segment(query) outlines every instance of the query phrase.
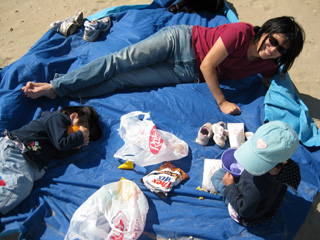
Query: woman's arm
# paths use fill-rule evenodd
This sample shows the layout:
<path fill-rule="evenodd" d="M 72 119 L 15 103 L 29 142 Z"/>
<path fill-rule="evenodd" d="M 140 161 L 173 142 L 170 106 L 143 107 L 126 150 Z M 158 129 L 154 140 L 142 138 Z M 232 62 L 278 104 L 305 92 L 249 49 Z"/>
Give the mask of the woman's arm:
<path fill-rule="evenodd" d="M 234 103 L 228 102 L 225 97 L 220 88 L 218 79 L 216 71 L 216 67 L 229 55 L 223 43 L 221 38 L 219 38 L 210 50 L 204 59 L 200 66 L 200 69 L 207 84 L 217 103 L 220 109 L 224 113 L 234 115 L 239 115 L 241 112 L 240 108 Z"/>

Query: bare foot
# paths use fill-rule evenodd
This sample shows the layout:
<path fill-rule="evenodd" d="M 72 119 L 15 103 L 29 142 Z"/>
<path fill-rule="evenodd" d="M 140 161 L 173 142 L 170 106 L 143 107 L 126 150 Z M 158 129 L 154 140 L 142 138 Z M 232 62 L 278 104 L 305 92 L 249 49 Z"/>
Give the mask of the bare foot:
<path fill-rule="evenodd" d="M 49 83 L 41 83 L 33 82 L 29 82 L 25 85 L 27 86 L 22 87 L 22 90 L 28 98 L 36 99 L 43 96 L 47 97 L 50 99 L 55 99 L 57 96 L 57 94 L 52 87 L 53 86 Z"/>

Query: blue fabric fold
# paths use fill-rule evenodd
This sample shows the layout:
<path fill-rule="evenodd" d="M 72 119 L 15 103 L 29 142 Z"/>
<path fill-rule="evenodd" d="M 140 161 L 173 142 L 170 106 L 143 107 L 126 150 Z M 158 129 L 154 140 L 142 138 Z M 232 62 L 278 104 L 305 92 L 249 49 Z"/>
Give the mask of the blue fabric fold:
<path fill-rule="evenodd" d="M 280 120 L 285 122 L 289 124 L 297 133 L 301 142 L 307 147 L 320 146 L 320 131 L 317 127 L 313 120 L 309 115 L 309 111 L 307 107 L 294 90 L 294 86 L 288 74 L 286 75 L 285 79 L 281 78 L 280 72 L 276 76 L 271 79 L 271 84 L 268 90 L 264 100 L 265 114 L 265 121 L 269 121 Z"/>

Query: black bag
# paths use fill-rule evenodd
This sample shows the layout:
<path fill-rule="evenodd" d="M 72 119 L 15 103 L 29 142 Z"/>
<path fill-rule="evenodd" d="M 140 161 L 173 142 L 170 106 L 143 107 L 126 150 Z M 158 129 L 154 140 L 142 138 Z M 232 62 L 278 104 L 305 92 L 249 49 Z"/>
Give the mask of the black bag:
<path fill-rule="evenodd" d="M 168 7 L 169 11 L 175 14 L 179 12 L 198 13 L 205 10 L 215 14 L 221 10 L 224 6 L 224 0 L 180 0 L 180 1 Z"/>

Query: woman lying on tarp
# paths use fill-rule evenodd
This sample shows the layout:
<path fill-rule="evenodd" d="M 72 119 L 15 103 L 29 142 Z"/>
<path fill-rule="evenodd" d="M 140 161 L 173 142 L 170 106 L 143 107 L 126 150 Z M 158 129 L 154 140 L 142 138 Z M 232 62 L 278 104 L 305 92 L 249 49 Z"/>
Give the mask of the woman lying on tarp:
<path fill-rule="evenodd" d="M 117 52 L 99 58 L 78 69 L 54 79 L 47 83 L 28 82 L 22 89 L 27 96 L 34 99 L 42 96 L 46 96 L 52 99 L 65 96 L 74 98 L 81 97 L 93 97 L 111 93 L 120 89 L 134 87 L 155 87 L 171 85 L 182 83 L 190 83 L 202 81 L 206 81 L 221 111 L 228 114 L 236 115 L 241 113 L 240 108 L 234 103 L 227 101 L 219 86 L 219 79 L 230 79 L 237 80 L 261 73 L 264 78 L 269 78 L 276 74 L 280 66 L 283 66 L 282 71 L 283 77 L 287 72 L 302 49 L 304 41 L 304 30 L 290 17 L 280 17 L 269 20 L 260 27 L 254 27 L 247 23 L 234 23 L 226 24 L 213 28 L 198 26 L 179 25 L 166 27 L 142 41 L 124 48 Z"/>

